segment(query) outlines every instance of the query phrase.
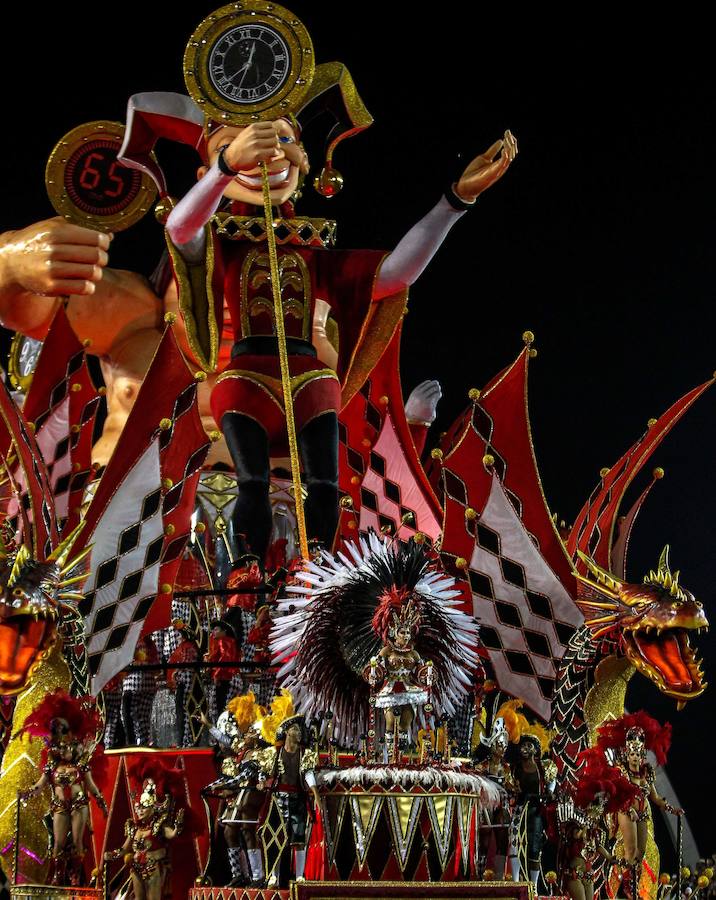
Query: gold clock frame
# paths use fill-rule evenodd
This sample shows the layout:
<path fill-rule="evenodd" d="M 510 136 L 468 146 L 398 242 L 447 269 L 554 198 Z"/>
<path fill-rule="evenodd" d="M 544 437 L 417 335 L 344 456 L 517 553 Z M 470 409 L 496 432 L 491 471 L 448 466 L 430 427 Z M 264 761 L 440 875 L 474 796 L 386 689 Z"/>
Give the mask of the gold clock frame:
<path fill-rule="evenodd" d="M 118 213 L 106 215 L 97 215 L 86 213 L 74 204 L 66 192 L 64 180 L 65 168 L 73 153 L 84 144 L 95 139 L 109 140 L 120 148 L 124 137 L 125 127 L 122 123 L 104 120 L 96 120 L 78 126 L 63 136 L 55 146 L 48 160 L 45 173 L 46 187 L 50 201 L 58 214 L 73 223 L 104 232 L 122 231 L 135 224 L 153 207 L 157 194 L 155 184 L 148 175 L 141 173 L 141 186 L 137 195 L 126 208 Z"/>
<path fill-rule="evenodd" d="M 207 120 L 229 125 L 243 126 L 253 121 L 274 119 L 295 112 L 299 109 L 311 86 L 315 70 L 315 59 L 312 41 L 307 29 L 295 15 L 280 5 L 259 0 L 242 0 L 224 6 L 205 18 L 195 30 L 186 47 L 183 64 L 185 82 L 190 96 L 203 110 Z M 268 98 L 252 103 L 241 104 L 230 101 L 214 88 L 209 73 L 209 57 L 222 35 L 243 24 L 262 24 L 278 32 L 287 45 L 290 55 L 290 69 L 284 85 Z"/>

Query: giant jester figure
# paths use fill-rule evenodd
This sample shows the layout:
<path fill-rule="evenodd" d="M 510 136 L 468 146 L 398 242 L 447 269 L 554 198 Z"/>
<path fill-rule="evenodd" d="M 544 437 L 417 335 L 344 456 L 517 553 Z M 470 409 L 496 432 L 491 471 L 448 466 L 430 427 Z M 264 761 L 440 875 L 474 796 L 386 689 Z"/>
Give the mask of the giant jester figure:
<path fill-rule="evenodd" d="M 336 192 L 340 177 L 330 167 L 331 148 L 343 136 L 363 129 L 370 120 L 343 66 L 315 67 L 310 37 L 298 20 L 282 7 L 248 3 L 239 12 L 234 5 L 224 7 L 200 25 L 186 48 L 186 81 L 194 102 L 173 94 L 139 94 L 130 100 L 128 130 L 120 157 L 128 165 L 154 173 L 162 190 L 162 179 L 149 154 L 157 136 L 177 137 L 197 147 L 203 159 L 198 182 L 169 215 L 166 229 L 191 353 L 207 372 L 219 372 L 211 397 L 211 410 L 224 435 L 237 472 L 239 495 L 233 513 L 234 533 L 262 560 L 271 534 L 270 456 L 300 455 L 307 494 L 305 505 L 308 536 L 331 547 L 338 522 L 338 412 L 363 383 L 389 342 L 405 310 L 405 291 L 423 270 L 458 217 L 505 172 L 517 150 L 510 133 L 471 163 L 430 214 L 409 232 L 393 253 L 331 250 L 331 227 L 319 227 L 314 220 L 296 219 L 291 202 L 310 166 L 300 139 L 300 120 L 335 108 L 337 89 L 343 106 L 333 130 L 328 166 L 318 178 L 318 189 L 328 194 Z M 334 365 L 319 359 L 312 341 L 317 319 L 324 324 L 330 314 L 339 331 Z M 264 204 L 277 211 L 271 235 L 256 210 Z M 227 358 L 221 354 L 222 341 L 231 346 Z M 278 323 L 271 293 L 281 309 Z M 217 215 L 222 200 L 230 204 Z"/>

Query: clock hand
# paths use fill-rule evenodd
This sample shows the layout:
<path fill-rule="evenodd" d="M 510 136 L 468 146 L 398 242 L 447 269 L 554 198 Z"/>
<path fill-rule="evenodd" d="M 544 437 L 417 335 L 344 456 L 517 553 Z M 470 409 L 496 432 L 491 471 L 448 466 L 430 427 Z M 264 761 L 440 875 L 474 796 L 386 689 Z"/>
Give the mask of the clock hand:
<path fill-rule="evenodd" d="M 246 72 L 250 66 L 250 62 L 245 62 L 237 71 L 231 78 L 230 80 L 233 81 L 241 74 Z"/>
<path fill-rule="evenodd" d="M 256 45 L 254 41 L 251 48 L 248 60 L 245 64 L 240 71 L 244 71 L 242 77 L 237 87 L 241 88 L 242 85 L 248 71 L 251 67 Z"/>

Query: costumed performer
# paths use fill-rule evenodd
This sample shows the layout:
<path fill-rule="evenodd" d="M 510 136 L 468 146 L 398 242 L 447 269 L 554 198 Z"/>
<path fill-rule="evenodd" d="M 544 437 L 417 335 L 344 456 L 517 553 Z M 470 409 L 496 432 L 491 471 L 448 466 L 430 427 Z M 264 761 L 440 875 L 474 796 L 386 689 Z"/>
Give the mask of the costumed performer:
<path fill-rule="evenodd" d="M 380 637 L 383 646 L 364 671 L 364 676 L 373 690 L 378 689 L 373 698 L 375 708 L 382 710 L 385 718 L 387 762 L 394 761 L 394 743 L 396 729 L 398 733 L 399 748 L 407 746 L 409 733 L 417 708 L 429 703 L 432 678 L 432 661 L 424 661 L 414 646 L 420 627 L 421 613 L 409 590 L 392 588 L 382 595 L 372 621 L 373 632 Z"/>
<path fill-rule="evenodd" d="M 188 707 L 191 695 L 192 689 L 199 680 L 197 670 L 190 668 L 171 668 L 175 664 L 199 663 L 200 652 L 196 637 L 189 629 L 187 623 L 180 619 L 174 619 L 171 626 L 177 631 L 180 641 L 169 657 L 168 666 L 167 682 L 170 689 L 174 691 L 174 696 L 176 720 L 176 733 L 177 745 L 183 747 L 192 747 L 195 740 L 193 735 Z"/>
<path fill-rule="evenodd" d="M 624 857 L 621 861 L 624 867 L 622 884 L 627 897 L 637 896 L 642 864 L 646 850 L 650 812 L 649 800 L 664 811 L 678 816 L 683 815 L 683 809 L 675 808 L 655 791 L 655 768 L 647 761 L 647 751 L 653 751 L 658 765 L 665 765 L 671 741 L 671 724 L 662 725 L 643 711 L 639 711 L 603 723 L 598 729 L 597 747 L 604 752 L 613 751 L 615 767 L 639 790 L 630 808 L 618 812 L 618 826 L 623 842 Z"/>
<path fill-rule="evenodd" d="M 142 666 L 156 665 L 160 659 L 155 645 L 149 634 L 139 638 L 132 662 L 134 669 L 125 673 L 122 683 L 121 717 L 126 745 L 149 746 L 151 742 L 151 720 L 152 708 L 157 687 L 157 671 Z"/>
<path fill-rule="evenodd" d="M 241 672 L 238 666 L 242 658 L 239 641 L 234 628 L 224 619 L 211 621 L 211 631 L 208 651 L 205 655 L 205 661 L 210 664 L 221 663 L 210 670 L 210 676 L 214 685 L 214 704 L 215 708 L 214 719 L 218 717 L 225 709 L 228 701 L 241 692 L 243 683 Z"/>
<path fill-rule="evenodd" d="M 174 806 L 182 791 L 182 773 L 168 768 L 159 760 L 149 759 L 141 762 L 130 769 L 130 778 L 141 783 L 141 793 L 134 804 L 133 817 L 125 822 L 125 841 L 121 848 L 105 853 L 105 860 L 110 861 L 126 857 L 130 870 L 134 900 L 162 900 L 170 871 L 169 843 L 183 831 L 185 811 L 182 807 L 174 814 Z"/>
<path fill-rule="evenodd" d="M 480 734 L 480 746 L 477 750 L 475 764 L 476 771 L 493 781 L 505 790 L 507 795 L 504 802 L 492 811 L 485 807 L 481 808 L 481 818 L 479 843 L 480 855 L 478 865 L 481 876 L 488 867 L 494 872 L 497 881 L 504 879 L 508 847 L 508 832 L 511 819 L 510 803 L 519 788 L 513 779 L 511 769 L 506 757 L 510 741 L 510 735 L 505 718 L 512 713 L 514 701 L 507 701 L 495 714 L 489 735 Z M 488 866 L 488 860 L 491 844 L 491 838 L 494 838 L 494 856 Z"/>
<path fill-rule="evenodd" d="M 48 694 L 24 722 L 21 733 L 41 738 L 45 743 L 41 764 L 42 774 L 38 781 L 19 797 L 24 801 L 50 786 L 52 797 L 50 807 L 53 829 L 53 841 L 49 883 L 55 885 L 79 885 L 81 881 L 82 861 L 85 853 L 84 838 L 89 818 L 89 795 L 94 796 L 100 809 L 107 815 L 107 805 L 92 777 L 89 765 L 94 753 L 101 753 L 97 746 L 102 726 L 101 718 L 92 698 L 75 698 L 60 689 Z"/>
<path fill-rule="evenodd" d="M 263 856 L 257 833 L 266 792 L 258 788 L 259 781 L 264 781 L 273 761 L 273 751 L 262 737 L 262 710 L 257 704 L 253 692 L 244 695 L 233 698 L 214 727 L 204 715 L 202 719 L 211 736 L 225 755 L 221 765 L 221 777 L 204 789 L 203 793 L 221 797 L 224 803 L 217 819 L 223 828 L 231 874 L 228 887 L 234 887 L 248 881 L 254 888 L 264 884 Z"/>
<path fill-rule="evenodd" d="M 563 890 L 574 900 L 593 900 L 596 874 L 601 862 L 613 863 L 614 859 L 607 845 L 609 838 L 604 816 L 626 810 L 634 802 L 637 790 L 626 778 L 609 765 L 602 751 L 596 748 L 591 748 L 580 754 L 578 778 L 568 797 L 557 802 L 556 809 L 559 833 L 558 870 Z"/>
<path fill-rule="evenodd" d="M 510 746 L 510 761 L 513 778 L 517 786 L 516 806 L 512 817 L 512 839 L 510 849 L 510 860 L 513 879 L 520 880 L 520 861 L 518 852 L 520 848 L 519 830 L 524 816 L 528 878 L 537 888 L 540 872 L 541 856 L 545 841 L 545 804 L 552 799 L 551 783 L 553 778 L 552 771 L 547 772 L 541 756 L 548 752 L 551 736 L 548 731 L 536 723 L 529 723 L 522 714 L 518 713 L 520 720 L 518 744 Z M 516 701 L 515 711 L 522 705 L 521 701 Z"/>
<path fill-rule="evenodd" d="M 318 753 L 309 747 L 310 737 L 303 715 L 291 715 L 281 721 L 276 731 L 276 747 L 271 771 L 265 786 L 271 791 L 281 813 L 288 838 L 289 847 L 293 854 L 293 878 L 299 882 L 304 880 L 306 855 L 309 791 L 312 796 L 315 810 L 320 809 L 320 802 L 314 770 L 318 764 Z M 275 861 L 269 875 L 268 886 L 275 887 L 279 884 L 280 855 Z"/>
<path fill-rule="evenodd" d="M 343 747 L 357 747 L 359 736 L 373 730 L 380 739 L 380 721 L 371 726 L 374 714 L 369 684 L 371 660 L 375 660 L 375 675 L 379 675 L 379 653 L 385 649 L 386 694 L 398 699 L 404 687 L 410 707 L 401 727 L 409 728 L 413 716 L 412 705 L 421 701 L 424 688 L 398 671 L 414 670 L 418 659 L 432 661 L 431 703 L 442 717 L 452 716 L 472 690 L 472 675 L 479 661 L 475 651 L 477 628 L 474 619 L 461 611 L 454 579 L 441 570 L 438 558 L 424 542 L 387 540 L 371 532 L 356 544 L 349 542 L 337 557 L 324 553 L 320 561 L 309 561 L 294 576 L 296 583 L 286 587 L 286 596 L 279 599 L 271 642 L 275 662 L 280 665 L 276 680 L 291 692 L 296 705 L 307 717 L 318 718 L 326 709 L 332 712 L 333 737 Z M 414 623 L 403 636 L 404 646 L 385 647 L 373 624 L 395 628 L 393 612 L 408 611 Z M 425 715 L 432 719 L 432 711 L 420 706 L 417 725 L 425 727 Z"/>

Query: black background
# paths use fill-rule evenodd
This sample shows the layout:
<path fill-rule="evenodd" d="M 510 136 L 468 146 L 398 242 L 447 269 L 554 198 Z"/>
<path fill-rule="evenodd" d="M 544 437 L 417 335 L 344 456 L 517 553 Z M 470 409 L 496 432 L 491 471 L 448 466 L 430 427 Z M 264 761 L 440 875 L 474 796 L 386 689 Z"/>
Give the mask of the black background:
<path fill-rule="evenodd" d="M 539 354 L 531 368 L 531 411 L 536 451 L 550 507 L 570 522 L 599 477 L 642 432 L 649 417 L 658 415 L 685 391 L 710 377 L 715 368 L 712 252 L 716 127 L 706 21 L 654 19 L 630 31 L 603 6 L 582 9 L 582 20 L 533 16 L 527 21 L 514 5 L 488 11 L 474 4 L 441 4 L 416 12 L 413 4 L 341 4 L 294 2 L 292 8 L 310 29 L 319 62 L 339 59 L 347 64 L 376 123 L 369 131 L 339 147 L 335 162 L 347 181 L 342 195 L 328 202 L 307 189 L 298 212 L 338 218 L 340 246 L 392 247 L 410 225 L 431 207 L 454 172 L 456 153 L 480 153 L 508 127 L 517 135 L 521 153 L 510 171 L 459 224 L 413 291 L 404 337 L 403 372 L 406 391 L 425 377 L 439 378 L 445 391 L 433 440 L 463 407 L 469 387 L 481 386 L 519 352 L 524 329 L 534 330 Z M 180 63 L 188 35 L 214 4 L 202 2 L 184 5 L 128 1 L 118 9 L 79 2 L 44 11 L 21 36 L 6 30 L 7 53 L 0 62 L 4 86 L 3 198 L 0 213 L 2 229 L 19 227 L 51 214 L 43 186 L 44 163 L 56 140 L 77 124 L 97 118 L 123 120 L 126 98 L 138 90 L 184 90 Z M 711 391 L 697 404 L 653 458 L 668 474 L 655 488 L 634 532 L 629 569 L 631 579 L 640 579 L 669 541 L 673 565 L 714 616 L 714 453 L 716 392 Z M 714 705 L 710 691 L 678 715 L 673 704 L 635 676 L 628 702 L 675 724 L 669 772 L 705 853 L 715 850 L 710 822 L 716 777 L 709 741 Z M 111 264 L 151 273 L 163 244 L 159 226 L 149 217 L 112 244 Z M 189 186 L 196 163 L 188 151 L 164 148 L 171 186 L 178 195 Z M 700 639 L 709 678 L 716 663 L 714 638 Z"/>

